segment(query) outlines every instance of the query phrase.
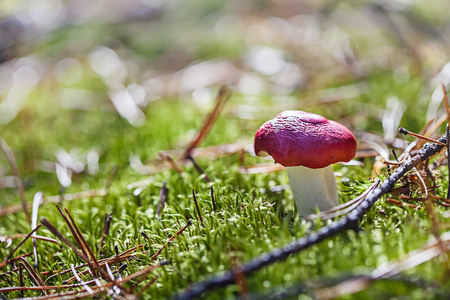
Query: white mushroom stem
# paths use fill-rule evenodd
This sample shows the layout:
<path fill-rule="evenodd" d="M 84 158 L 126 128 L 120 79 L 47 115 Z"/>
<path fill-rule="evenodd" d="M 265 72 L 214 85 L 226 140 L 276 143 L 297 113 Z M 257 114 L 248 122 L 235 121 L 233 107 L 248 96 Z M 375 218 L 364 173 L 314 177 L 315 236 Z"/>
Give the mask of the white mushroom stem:
<path fill-rule="evenodd" d="M 315 212 L 318 208 L 321 211 L 329 209 L 339 204 L 334 173 L 331 165 L 327 166 L 328 167 L 317 169 L 311 169 L 303 166 L 293 167 L 287 167 L 287 171 L 292 192 L 295 199 L 298 211 L 302 217 Z"/>

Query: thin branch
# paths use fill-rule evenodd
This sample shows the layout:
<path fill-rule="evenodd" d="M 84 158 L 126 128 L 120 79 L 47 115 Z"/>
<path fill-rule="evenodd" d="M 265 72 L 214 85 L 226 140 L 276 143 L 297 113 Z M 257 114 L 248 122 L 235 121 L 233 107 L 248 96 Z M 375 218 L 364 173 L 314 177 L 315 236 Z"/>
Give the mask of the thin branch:
<path fill-rule="evenodd" d="M 342 218 L 319 230 L 292 242 L 280 248 L 277 248 L 254 259 L 244 264 L 243 265 L 243 272 L 247 275 L 273 263 L 284 260 L 293 254 L 298 253 L 345 230 L 352 228 L 354 223 L 363 216 L 375 203 L 378 199 L 390 191 L 398 180 L 419 163 L 426 160 L 440 152 L 444 147 L 439 144 L 425 144 L 417 155 L 407 160 L 400 166 L 378 187 L 369 194 L 362 203 L 349 214 Z M 175 297 L 178 300 L 186 300 L 196 298 L 208 291 L 235 283 L 235 279 L 232 271 L 228 271 L 221 275 L 217 275 L 208 280 L 192 285 L 182 294 Z M 439 139 L 439 143 L 445 143 L 447 139 L 446 134 Z"/>

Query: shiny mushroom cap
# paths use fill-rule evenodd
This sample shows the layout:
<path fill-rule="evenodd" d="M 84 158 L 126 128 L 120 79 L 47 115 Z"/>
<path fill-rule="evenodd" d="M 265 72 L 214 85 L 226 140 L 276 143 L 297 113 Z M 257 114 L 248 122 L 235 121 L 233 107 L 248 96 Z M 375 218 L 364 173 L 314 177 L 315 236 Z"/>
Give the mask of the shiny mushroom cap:
<path fill-rule="evenodd" d="M 289 110 L 281 113 L 261 126 L 255 135 L 254 148 L 257 155 L 262 151 L 266 152 L 274 158 L 275 162 L 287 167 L 298 166 L 303 166 L 314 169 L 323 168 L 333 163 L 350 161 L 355 155 L 356 151 L 356 141 L 354 136 L 347 128 L 340 124 L 316 114 L 293 110 Z"/>

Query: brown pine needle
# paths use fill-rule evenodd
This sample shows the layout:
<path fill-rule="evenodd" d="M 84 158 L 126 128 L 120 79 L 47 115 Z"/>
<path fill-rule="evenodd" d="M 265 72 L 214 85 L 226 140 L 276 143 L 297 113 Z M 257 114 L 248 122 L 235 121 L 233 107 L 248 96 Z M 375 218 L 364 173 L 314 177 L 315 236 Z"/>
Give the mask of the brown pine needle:
<path fill-rule="evenodd" d="M 35 228 L 28 234 L 25 237 L 10 253 L 7 258 L 7 261 L 11 260 L 12 255 L 16 252 L 23 243 L 34 233 L 43 225 L 40 224 Z"/>
<path fill-rule="evenodd" d="M 181 175 L 184 173 L 180 166 L 168 155 L 162 152 L 158 152 L 158 156 L 163 160 L 167 161 L 175 171 Z"/>
<path fill-rule="evenodd" d="M 19 262 L 27 271 L 32 278 L 38 286 L 46 286 L 41 278 L 25 258 L 21 258 L 21 262 Z M 46 294 L 45 290 L 41 290 L 44 295 Z"/>
<path fill-rule="evenodd" d="M 216 209 L 216 205 L 214 195 L 214 191 L 213 186 L 210 187 L 211 197 L 213 207 L 213 211 L 216 213 L 217 211 Z"/>
<path fill-rule="evenodd" d="M 399 133 L 406 135 L 408 135 L 421 139 L 425 140 L 429 142 L 435 143 L 440 145 L 445 146 L 445 144 L 434 139 L 418 134 L 411 132 L 401 127 L 399 129 Z"/>
<path fill-rule="evenodd" d="M 191 161 L 197 171 L 202 175 L 204 175 L 204 180 L 209 183 L 212 182 L 211 180 L 205 172 L 197 163 L 191 155 L 188 155 L 187 158 L 188 159 Z"/>
<path fill-rule="evenodd" d="M 84 246 L 80 239 L 80 238 L 72 225 L 65 214 L 57 204 L 56 206 L 59 212 L 63 218 L 69 228 L 79 247 L 83 254 L 86 259 L 85 261 L 88 263 L 89 267 L 91 270 L 92 274 L 95 274 L 95 270 L 92 265 L 91 261 L 89 260 L 88 255 Z"/>
<path fill-rule="evenodd" d="M 94 269 L 94 268 L 91 263 L 87 256 L 80 252 L 71 242 L 54 227 L 46 218 L 42 218 L 39 222 L 43 225 L 67 246 L 74 251 L 74 253 L 86 262 L 91 270 L 91 273 Z"/>
<path fill-rule="evenodd" d="M 141 248 L 145 245 L 141 244 L 125 251 L 114 257 L 99 260 L 99 265 L 103 265 L 107 262 L 111 264 L 117 263 L 128 259 L 133 256 L 138 255 L 136 254 L 129 254 L 129 253 L 134 251 L 139 248 Z M 56 276 L 61 275 L 68 273 L 70 273 L 71 269 L 67 269 L 57 272 L 53 272 L 56 273 L 52 275 L 47 278 L 45 282 L 49 281 L 52 278 Z M 77 269 L 85 267 L 89 265 L 85 263 L 86 264 L 79 265 L 74 268 Z M 66 280 L 65 283 L 69 283 L 75 280 L 74 276 L 73 278 Z M 86 274 L 89 272 L 89 268 L 80 273 L 82 274 Z M 50 273 L 51 272 L 44 272 L 40 274 L 46 275 Z"/>
<path fill-rule="evenodd" d="M 20 179 L 20 175 L 16 160 L 14 155 L 12 151 L 9 146 L 4 139 L 0 135 L 0 147 L 3 151 L 4 152 L 9 163 L 12 171 L 15 177 L 16 184 L 22 204 L 22 208 L 25 213 L 28 222 L 31 224 L 31 216 L 28 210 L 27 202 L 26 202 L 24 186 L 22 180 Z"/>
<path fill-rule="evenodd" d="M 95 267 L 100 274 L 102 274 L 102 276 L 105 280 L 106 275 L 107 275 L 99 265 L 97 260 L 92 250 L 88 244 L 84 237 L 81 233 L 78 227 L 74 221 L 71 215 L 67 209 L 65 207 L 64 209 L 66 213 L 69 217 L 72 224 L 76 231 L 82 243 L 83 244 L 92 260 Z"/>
<path fill-rule="evenodd" d="M 21 264 L 19 264 L 19 283 L 20 287 L 23 287 L 24 283 L 23 285 L 23 277 L 22 268 L 23 268 Z M 24 292 L 22 291 L 20 293 L 22 299 L 24 296 Z"/>
<path fill-rule="evenodd" d="M 20 255 L 14 258 L 13 258 L 0 262 L 0 268 L 4 267 L 5 266 L 10 263 L 20 260 L 22 258 L 27 257 L 33 254 L 31 253 L 33 252 L 28 252 L 28 253 Z"/>
<path fill-rule="evenodd" d="M 188 220 L 187 224 L 182 228 L 166 242 L 151 258 L 151 261 L 153 261 L 162 251 L 166 246 L 182 233 L 191 223 L 191 222 L 192 221 Z"/>
<path fill-rule="evenodd" d="M 401 206 L 399 207 L 406 206 L 407 206 L 414 209 L 422 209 L 422 207 L 421 206 L 417 206 L 409 203 L 399 201 L 392 198 L 388 198 L 385 200 L 396 205 Z"/>
<path fill-rule="evenodd" d="M 192 191 L 194 201 L 197 211 L 198 216 L 201 223 L 203 227 L 205 227 L 203 222 L 201 214 L 197 200 L 195 193 L 195 191 L 193 188 Z"/>

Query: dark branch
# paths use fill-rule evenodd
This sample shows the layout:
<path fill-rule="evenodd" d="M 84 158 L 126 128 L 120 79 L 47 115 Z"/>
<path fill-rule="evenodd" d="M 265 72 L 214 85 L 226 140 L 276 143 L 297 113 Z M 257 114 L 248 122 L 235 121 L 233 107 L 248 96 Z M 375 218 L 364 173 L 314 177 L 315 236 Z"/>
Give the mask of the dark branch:
<path fill-rule="evenodd" d="M 319 230 L 318 231 L 296 240 L 280 248 L 277 248 L 250 261 L 243 265 L 243 273 L 247 275 L 275 262 L 284 260 L 292 254 L 296 254 L 310 247 L 347 229 L 351 229 L 354 223 L 363 216 L 375 203 L 381 197 L 392 189 L 397 181 L 420 162 L 426 160 L 440 152 L 444 146 L 437 144 L 427 144 L 423 146 L 418 154 L 401 165 L 377 188 L 370 193 L 360 205 L 346 216 Z M 188 288 L 183 294 L 174 296 L 178 300 L 185 300 L 197 298 L 207 291 L 233 284 L 235 281 L 232 271 L 228 271 L 221 275 L 217 275 L 206 281 L 195 284 Z M 447 143 L 446 134 L 439 139 L 439 143 Z"/>

